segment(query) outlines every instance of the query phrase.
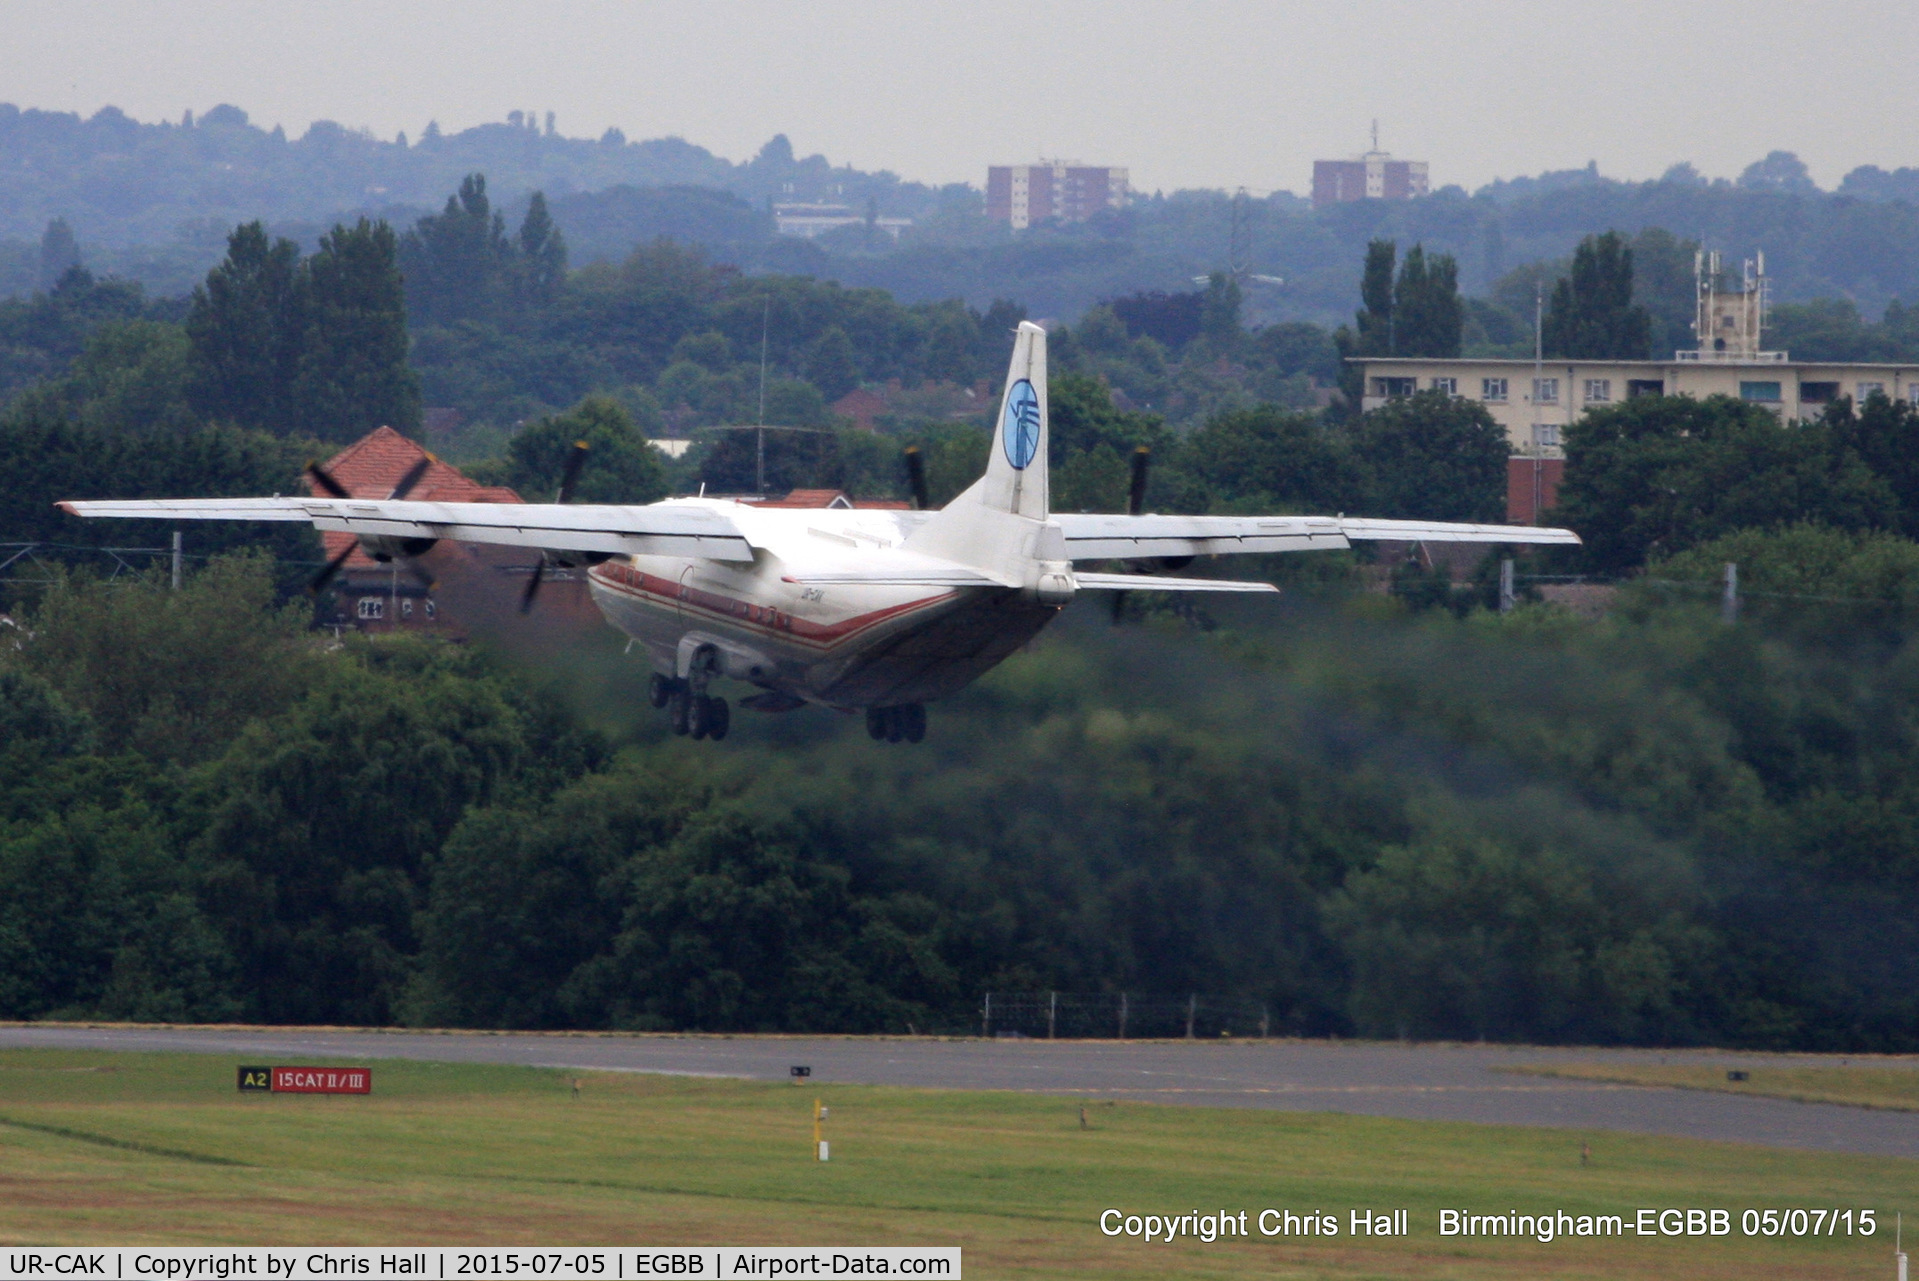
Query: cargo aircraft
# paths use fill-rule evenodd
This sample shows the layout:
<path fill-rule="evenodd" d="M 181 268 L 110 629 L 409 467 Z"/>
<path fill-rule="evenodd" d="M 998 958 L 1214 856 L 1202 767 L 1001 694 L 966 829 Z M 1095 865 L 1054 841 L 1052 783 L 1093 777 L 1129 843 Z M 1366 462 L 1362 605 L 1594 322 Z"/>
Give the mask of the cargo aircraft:
<path fill-rule="evenodd" d="M 925 704 L 953 694 L 1006 658 L 1085 591 L 1275 592 L 1270 583 L 1167 576 L 1200 556 L 1344 549 L 1354 540 L 1453 541 L 1493 544 L 1573 544 L 1578 536 L 1562 529 L 1321 516 L 1188 516 L 1143 513 L 1145 454 L 1136 455 L 1129 514 L 1054 513 L 1049 509 L 1046 335 L 1036 324 L 1020 324 L 984 476 L 939 510 L 927 510 L 917 456 L 908 454 L 920 510 L 766 509 L 735 499 L 691 497 L 633 506 L 567 503 L 585 448 L 570 455 L 557 502 L 549 504 L 408 502 L 425 460 L 384 500 L 353 497 L 315 465 L 313 497 L 62 502 L 59 507 L 80 517 L 308 521 L 320 530 L 349 532 L 376 561 L 407 563 L 442 539 L 519 546 L 541 551 L 522 605 L 531 605 L 545 568 L 586 569 L 593 599 L 608 622 L 641 647 L 652 664 L 651 702 L 669 710 L 675 732 L 718 740 L 729 728 L 728 704 L 711 690 L 724 677 L 756 688 L 741 706 L 775 712 L 811 704 L 864 713 L 874 739 L 920 742 L 926 730 Z M 1079 570 L 1088 563 L 1116 563 L 1124 572 Z"/>

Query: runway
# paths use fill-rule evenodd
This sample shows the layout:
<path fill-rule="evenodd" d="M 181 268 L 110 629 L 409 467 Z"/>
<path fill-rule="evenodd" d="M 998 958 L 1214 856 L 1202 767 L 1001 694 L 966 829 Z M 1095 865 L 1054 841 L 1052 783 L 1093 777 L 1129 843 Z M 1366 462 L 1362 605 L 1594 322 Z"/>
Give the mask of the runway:
<path fill-rule="evenodd" d="M 1299 1041 L 1151 1042 L 501 1033 L 26 1025 L 0 1027 L 0 1048 L 183 1051 L 270 1064 L 329 1058 L 393 1058 L 784 1080 L 796 1064 L 812 1068 L 811 1081 L 933 1088 L 1011 1090 L 1083 1099 L 1358 1114 L 1412 1119 L 1621 1131 L 1799 1149 L 1901 1157 L 1919 1156 L 1919 1114 L 1694 1091 L 1554 1080 L 1500 1071 L 1529 1064 L 1603 1060 L 1706 1063 L 1733 1069 L 1804 1062 L 1791 1056 L 1709 1051 L 1578 1050 L 1519 1047 Z M 1919 1062 L 1878 1061 L 1919 1071 Z"/>

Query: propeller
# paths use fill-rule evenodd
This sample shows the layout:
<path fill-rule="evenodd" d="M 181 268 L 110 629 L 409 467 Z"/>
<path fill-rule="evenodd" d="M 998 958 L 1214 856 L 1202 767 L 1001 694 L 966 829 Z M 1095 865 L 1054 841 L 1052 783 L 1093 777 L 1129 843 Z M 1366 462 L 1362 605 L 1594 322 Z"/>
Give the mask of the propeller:
<path fill-rule="evenodd" d="M 904 456 L 910 490 L 915 509 L 923 511 L 930 509 L 923 454 L 917 445 L 905 448 Z"/>
<path fill-rule="evenodd" d="M 1127 510 L 1129 517 L 1143 515 L 1150 465 L 1150 449 L 1143 445 L 1136 448 L 1131 456 Z M 1111 596 L 1111 622 L 1116 626 L 1122 621 L 1126 595 L 1125 591 L 1114 591 Z"/>
<path fill-rule="evenodd" d="M 389 501 L 404 499 L 425 475 L 436 459 L 428 452 L 415 462 L 402 476 L 389 496 Z M 354 543 L 326 564 L 308 585 L 309 594 L 318 596 L 338 574 L 358 546 Z M 310 461 L 304 470 L 316 486 L 329 496 L 338 499 L 351 498 L 351 493 L 315 461 Z M 433 582 L 417 567 L 409 563 L 408 569 L 430 588 Z"/>
<path fill-rule="evenodd" d="M 564 505 L 569 502 L 587 454 L 588 446 L 584 441 L 576 441 L 569 451 L 563 466 L 562 476 L 555 500 L 556 504 Z M 541 585 L 548 559 L 544 551 L 535 565 L 520 603 L 520 613 L 525 614 L 530 612 Z"/>

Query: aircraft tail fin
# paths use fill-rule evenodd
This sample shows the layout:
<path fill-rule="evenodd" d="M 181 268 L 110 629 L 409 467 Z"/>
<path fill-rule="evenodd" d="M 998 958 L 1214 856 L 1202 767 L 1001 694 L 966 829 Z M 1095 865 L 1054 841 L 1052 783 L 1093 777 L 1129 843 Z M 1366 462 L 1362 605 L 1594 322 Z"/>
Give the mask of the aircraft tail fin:
<path fill-rule="evenodd" d="M 1022 322 L 1018 328 L 986 471 L 975 488 L 980 505 L 1036 520 L 1046 520 L 1049 512 L 1047 351 L 1045 330 L 1030 322 Z"/>
<path fill-rule="evenodd" d="M 1049 517 L 1049 497 L 1046 332 L 1035 323 L 1021 322 L 1017 333 L 984 475 L 930 518 L 906 541 L 909 547 L 973 564 L 997 563 L 1002 544 L 1013 538 L 1019 519 L 1043 523 Z M 1019 551 L 1030 556 L 1034 549 L 1028 545 Z"/>

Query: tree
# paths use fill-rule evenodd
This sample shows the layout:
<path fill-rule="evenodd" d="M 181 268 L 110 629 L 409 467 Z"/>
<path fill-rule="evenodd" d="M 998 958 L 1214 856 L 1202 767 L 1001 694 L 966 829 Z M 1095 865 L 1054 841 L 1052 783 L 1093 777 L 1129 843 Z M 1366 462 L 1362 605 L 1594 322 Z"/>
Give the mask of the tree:
<path fill-rule="evenodd" d="M 185 392 L 190 345 L 182 326 L 153 321 L 108 321 L 96 328 L 64 378 L 42 386 L 41 391 L 56 394 L 79 423 L 107 434 L 183 434 L 197 425 Z"/>
<path fill-rule="evenodd" d="M 565 280 L 567 268 L 567 248 L 564 236 L 551 218 L 543 192 L 535 191 L 530 199 L 528 209 L 517 234 L 520 305 L 537 308 L 548 306 L 553 302 Z"/>
<path fill-rule="evenodd" d="M 1451 255 L 1435 255 L 1428 260 L 1422 245 L 1415 245 L 1405 256 L 1393 291 L 1391 354 L 1401 357 L 1456 358 L 1460 353 L 1463 312 L 1457 286 L 1457 264 Z"/>
<path fill-rule="evenodd" d="M 416 430 L 422 417 L 418 381 L 408 363 L 405 305 L 394 234 L 386 222 L 372 223 L 362 217 L 353 228 L 337 226 L 321 240 L 319 250 L 306 264 L 307 327 L 294 392 L 299 422 L 318 439 L 349 442 L 384 424 L 404 432 Z"/>
<path fill-rule="evenodd" d="M 572 497 L 579 502 L 625 504 L 653 503 L 667 494 L 667 479 L 661 455 L 635 427 L 625 409 L 613 398 L 587 397 L 567 413 L 544 418 L 521 431 L 509 444 L 505 472 L 499 479 L 514 488 L 530 502 L 550 502 L 557 493 L 568 455 L 575 442 L 585 442 L 588 452 Z"/>
<path fill-rule="evenodd" d="M 805 355 L 805 370 L 807 378 L 829 400 L 836 400 L 858 386 L 859 374 L 856 349 L 844 329 L 837 325 L 826 327 L 810 345 Z"/>
<path fill-rule="evenodd" d="M 1646 309 L 1633 304 L 1633 252 L 1623 236 L 1611 230 L 1602 235 L 1584 237 L 1575 252 L 1569 276 L 1556 282 L 1541 330 L 1545 355 L 1550 358 L 1592 360 L 1640 360 L 1648 357 L 1651 321 Z"/>
<path fill-rule="evenodd" d="M 1340 386 L 1350 407 L 1357 407 L 1363 394 L 1363 368 L 1353 358 L 1378 356 L 1456 357 L 1459 353 L 1463 326 L 1463 306 L 1458 296 L 1456 263 L 1450 255 L 1427 256 L 1421 244 L 1409 251 L 1395 278 L 1396 243 L 1388 240 L 1370 241 L 1361 280 L 1362 309 L 1355 316 L 1355 331 L 1342 326 L 1333 337 L 1341 361 Z"/>
<path fill-rule="evenodd" d="M 492 316 L 502 300 L 502 287 L 512 262 L 512 247 L 506 236 L 503 216 L 493 210 L 487 196 L 485 174 L 473 173 L 463 179 L 457 195 L 449 197 L 441 214 L 424 216 L 401 241 L 401 263 L 406 284 L 406 300 L 411 313 L 422 322 L 444 324 L 463 319 L 480 319 Z"/>
<path fill-rule="evenodd" d="M 1213 273 L 1201 298 L 1200 323 L 1202 333 L 1209 340 L 1212 352 L 1218 357 L 1226 357 L 1234 352 L 1243 336 L 1240 320 L 1243 294 L 1236 280 L 1223 273 Z"/>
<path fill-rule="evenodd" d="M 190 345 L 187 397 L 194 410 L 207 418 L 284 433 L 298 421 L 291 395 L 306 338 L 306 302 L 297 246 L 286 238 L 269 241 L 263 224 L 257 221 L 236 227 L 229 237 L 227 254 L 193 293 L 186 325 Z"/>
<path fill-rule="evenodd" d="M 1743 528 L 1769 528 L 1807 520 L 1841 529 L 1893 528 L 1899 515 L 1899 500 L 1886 480 L 1874 474 L 1852 446 L 1825 423 L 1784 423 L 1767 407 L 1718 396 L 1699 401 L 1688 397 L 1642 397 L 1586 413 L 1567 430 L 1567 466 L 1554 518 L 1574 528 L 1584 538 L 1583 558 L 1598 569 L 1625 570 Z"/>
<path fill-rule="evenodd" d="M 1164 435 L 1164 428 L 1155 416 L 1121 410 L 1114 405 L 1109 389 L 1095 379 L 1078 373 L 1054 377 L 1048 390 L 1049 424 L 1049 454 L 1054 467 L 1062 463 L 1073 453 L 1088 451 L 1104 443 L 1119 452 L 1130 453 L 1137 445 L 1153 445 Z"/>
<path fill-rule="evenodd" d="M 68 582 L 58 583 L 33 612 L 24 656 L 70 705 L 87 714 L 106 753 L 137 752 L 153 760 L 194 764 L 219 754 L 244 724 L 286 708 L 304 682 L 312 659 L 292 644 L 311 619 L 306 604 L 276 603 L 271 558 L 257 554 L 217 558 L 175 592 L 157 575 L 128 580 L 117 591 L 103 592 Z"/>
<path fill-rule="evenodd" d="M 1495 523 L 1504 517 L 1509 445 L 1505 433 L 1480 402 L 1435 391 L 1426 391 L 1390 402 L 1363 415 L 1351 428 L 1352 449 L 1368 475 L 1368 514 L 1384 517 Z"/>
<path fill-rule="evenodd" d="M 69 270 L 81 264 L 81 254 L 74 234 L 65 218 L 53 218 L 47 225 L 40 246 L 40 284 L 43 289 L 52 289 Z"/>
<path fill-rule="evenodd" d="M 1375 239 L 1369 243 L 1361 281 L 1362 310 L 1356 314 L 1357 343 L 1353 354 L 1364 356 L 1392 355 L 1395 349 L 1393 329 L 1395 242 Z"/>
<path fill-rule="evenodd" d="M 1186 464 L 1206 488 L 1207 506 L 1212 510 L 1329 512 L 1359 508 L 1364 479 L 1344 438 L 1328 430 L 1316 415 L 1264 406 L 1217 416 L 1189 436 L 1184 453 Z"/>
<path fill-rule="evenodd" d="M 1795 195 L 1816 195 L 1819 189 L 1811 177 L 1806 165 L 1792 151 L 1774 150 L 1762 159 L 1748 166 L 1740 175 L 1737 184 L 1741 188 Z"/>
<path fill-rule="evenodd" d="M 1874 474 L 1889 487 L 1899 507 L 1895 528 L 1908 537 L 1919 538 L 1919 409 L 1910 400 L 1874 395 L 1857 405 L 1847 396 L 1829 406 L 1820 421 L 1831 433 L 1835 447 L 1855 453 Z"/>

